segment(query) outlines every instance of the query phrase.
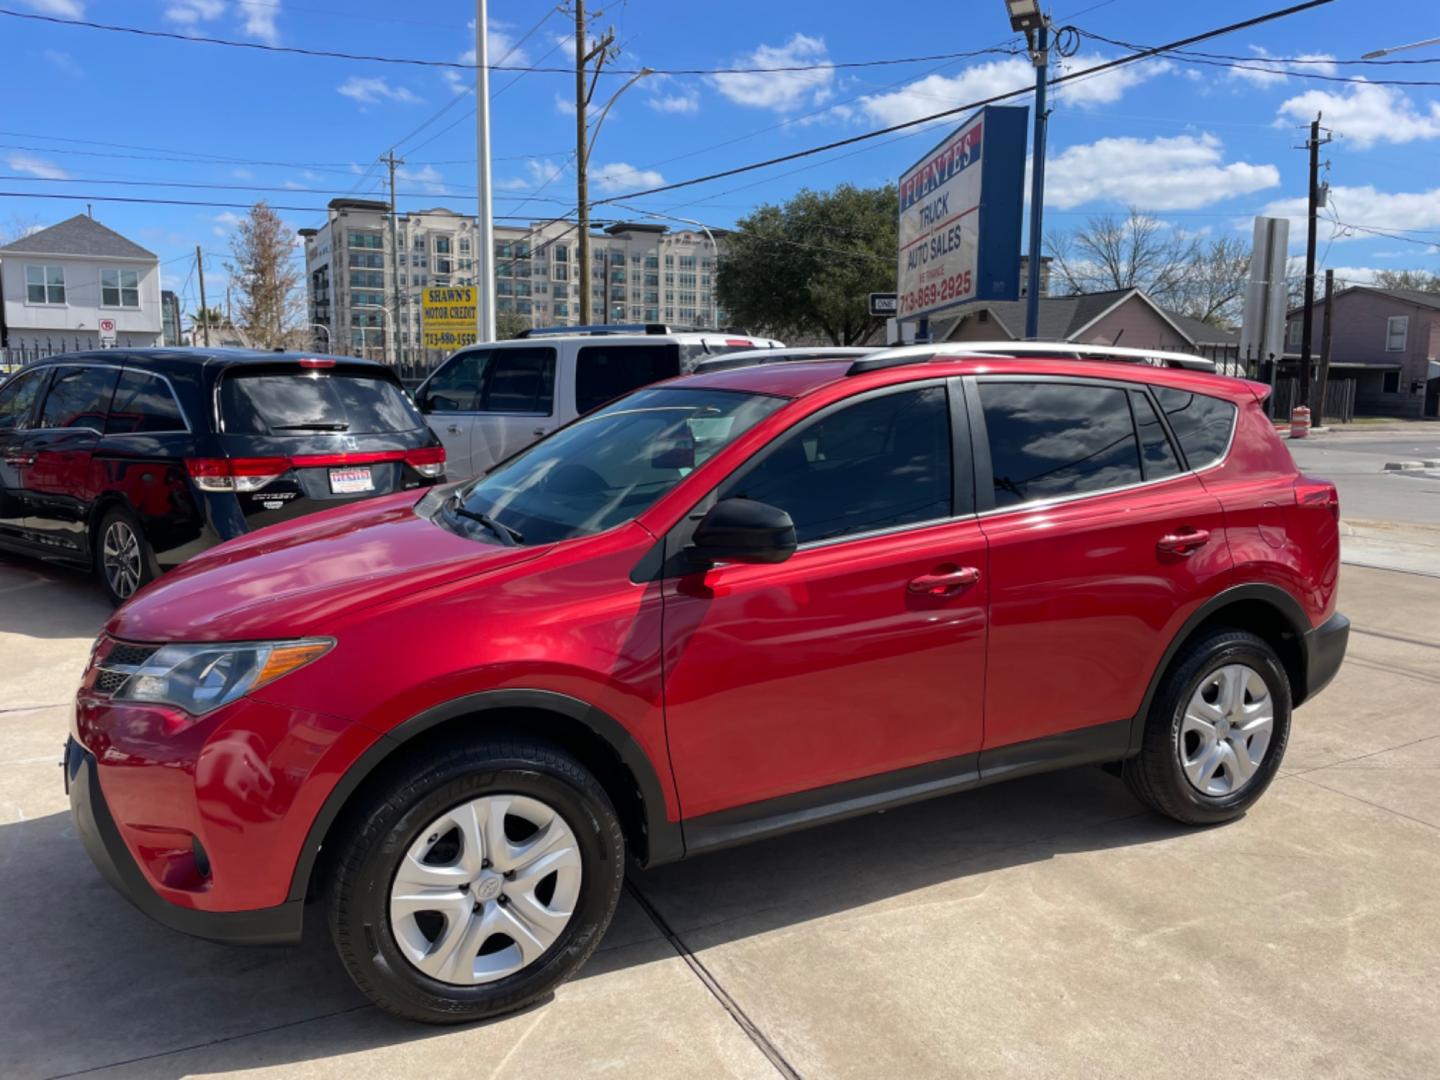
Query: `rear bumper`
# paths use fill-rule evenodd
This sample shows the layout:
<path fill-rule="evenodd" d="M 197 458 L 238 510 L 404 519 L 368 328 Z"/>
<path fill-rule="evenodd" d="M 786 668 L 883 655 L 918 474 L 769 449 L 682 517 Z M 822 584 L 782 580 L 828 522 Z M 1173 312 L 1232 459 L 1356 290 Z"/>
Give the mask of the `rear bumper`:
<path fill-rule="evenodd" d="M 100 788 L 95 757 L 71 737 L 65 747 L 64 773 L 75 829 L 90 857 L 109 884 L 143 913 L 163 925 L 186 934 L 221 943 L 254 945 L 299 942 L 301 935 L 304 900 L 288 901 L 274 907 L 248 911 L 216 912 L 181 907 L 162 898 L 150 886 L 125 845 Z"/>
<path fill-rule="evenodd" d="M 1305 653 L 1306 665 L 1306 683 L 1304 700 L 1308 700 L 1324 688 L 1334 677 L 1341 665 L 1347 648 L 1350 623 L 1347 617 L 1337 612 L 1322 625 L 1306 633 L 1302 639 Z"/>

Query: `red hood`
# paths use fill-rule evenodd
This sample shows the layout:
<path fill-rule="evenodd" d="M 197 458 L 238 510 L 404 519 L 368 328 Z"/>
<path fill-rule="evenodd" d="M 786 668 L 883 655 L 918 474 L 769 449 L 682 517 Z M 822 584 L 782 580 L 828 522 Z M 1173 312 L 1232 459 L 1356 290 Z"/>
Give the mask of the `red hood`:
<path fill-rule="evenodd" d="M 407 594 L 537 557 L 545 549 L 496 546 L 460 537 L 413 513 L 417 493 L 409 492 L 358 503 L 272 527 L 212 548 L 146 588 L 111 618 L 105 631 L 115 637 L 139 641 L 243 640 L 321 632 L 341 616 L 399 594 Z"/>

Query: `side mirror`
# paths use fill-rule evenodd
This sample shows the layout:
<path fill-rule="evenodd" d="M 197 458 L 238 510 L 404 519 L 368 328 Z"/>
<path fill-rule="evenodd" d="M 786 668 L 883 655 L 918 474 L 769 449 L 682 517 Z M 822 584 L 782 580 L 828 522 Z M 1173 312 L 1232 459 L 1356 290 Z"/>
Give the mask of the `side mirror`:
<path fill-rule="evenodd" d="M 697 526 L 688 551 L 694 564 L 707 566 L 719 561 L 761 564 L 773 564 L 785 561 L 795 552 L 797 545 L 795 528 L 789 513 L 765 503 L 738 497 L 723 499 L 714 505 Z"/>

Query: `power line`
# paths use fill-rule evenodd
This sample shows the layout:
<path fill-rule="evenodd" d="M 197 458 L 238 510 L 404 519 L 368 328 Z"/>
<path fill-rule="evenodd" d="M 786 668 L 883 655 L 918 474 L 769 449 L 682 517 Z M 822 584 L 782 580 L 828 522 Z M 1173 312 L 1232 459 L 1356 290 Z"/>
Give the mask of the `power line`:
<path fill-rule="evenodd" d="M 248 191 L 299 194 L 333 194 L 331 189 L 298 186 L 271 186 L 251 184 L 235 184 L 200 182 L 185 182 L 143 178 L 63 177 L 41 177 L 17 174 L 0 174 L 0 181 L 14 181 L 36 184 L 65 184 L 86 183 L 119 186 L 208 190 Z M 410 198 L 444 197 L 462 199 L 475 197 L 476 191 L 447 189 L 440 191 L 398 191 L 397 195 Z M 558 199 L 542 199 L 538 194 L 544 185 L 533 194 L 495 194 L 496 198 L 523 203 L 530 201 L 544 201 L 563 202 Z"/>
<path fill-rule="evenodd" d="M 477 64 L 435 59 L 362 54 L 245 41 L 64 18 L 39 13 L 0 8 L 0 15 L 53 24 L 195 44 L 206 44 L 268 52 L 353 61 L 474 71 Z M 857 61 L 761 67 L 651 69 L 650 74 L 678 76 L 793 73 L 830 69 L 855 69 L 930 62 L 971 57 L 1000 50 L 985 49 L 945 54 Z M 524 65 L 490 64 L 488 70 L 573 75 L 573 68 Z M 609 68 L 607 73 L 613 75 L 634 75 L 644 69 Z"/>
<path fill-rule="evenodd" d="M 132 204 L 188 206 L 210 208 L 250 210 L 253 203 L 175 199 L 150 197 L 48 192 L 0 191 L 0 198 L 55 199 L 75 201 L 93 201 Z M 326 207 L 267 204 L 271 210 L 301 213 L 323 214 L 328 211 Z M 500 220 L 531 221 L 531 215 L 506 214 L 493 216 Z"/>
<path fill-rule="evenodd" d="M 594 206 L 684 188 L 799 159 L 909 129 L 968 112 L 980 107 L 1032 93 L 1034 88 L 1022 87 L 897 124 L 768 159 L 685 180 L 595 201 Z M 1055 86 L 1153 57 L 1180 47 L 1265 23 L 1328 4 L 1333 0 L 1307 0 L 1305 2 L 1221 27 L 1051 79 L 1047 85 Z"/>

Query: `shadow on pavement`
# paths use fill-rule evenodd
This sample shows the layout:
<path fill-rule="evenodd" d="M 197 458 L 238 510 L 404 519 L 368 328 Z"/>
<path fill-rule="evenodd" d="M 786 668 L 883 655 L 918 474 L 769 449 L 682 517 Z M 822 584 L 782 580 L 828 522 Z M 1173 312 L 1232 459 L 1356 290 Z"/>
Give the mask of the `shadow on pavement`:
<path fill-rule="evenodd" d="M 40 638 L 94 638 L 113 610 L 93 578 L 85 573 L 6 553 L 0 553 L 0 634 L 11 633 Z"/>
<path fill-rule="evenodd" d="M 438 1037 L 447 1030 L 399 1022 L 366 1005 L 334 955 L 317 906 L 311 910 L 304 944 L 297 948 L 232 948 L 189 939 L 150 922 L 105 885 L 83 851 L 64 812 L 0 827 L 0 939 L 6 960 L 0 974 L 0 1076 L 53 1076 L 130 1061 L 147 1076 L 176 1077 L 194 1072 L 197 1056 L 165 1057 L 179 1050 L 206 1046 L 205 1063 L 229 1069 L 291 1064 Z M 692 931 L 710 947 L 884 902 L 902 913 L 915 892 L 939 885 L 981 893 L 992 873 L 1073 852 L 1149 843 L 1185 831 L 1139 809 L 1119 782 L 1094 768 L 1037 777 L 890 811 L 633 875 L 631 881 L 683 943 Z M 582 981 L 672 958 L 675 953 L 628 895 L 602 948 L 580 975 Z M 363 1015 L 341 1022 L 309 1022 L 363 1009 Z"/>

